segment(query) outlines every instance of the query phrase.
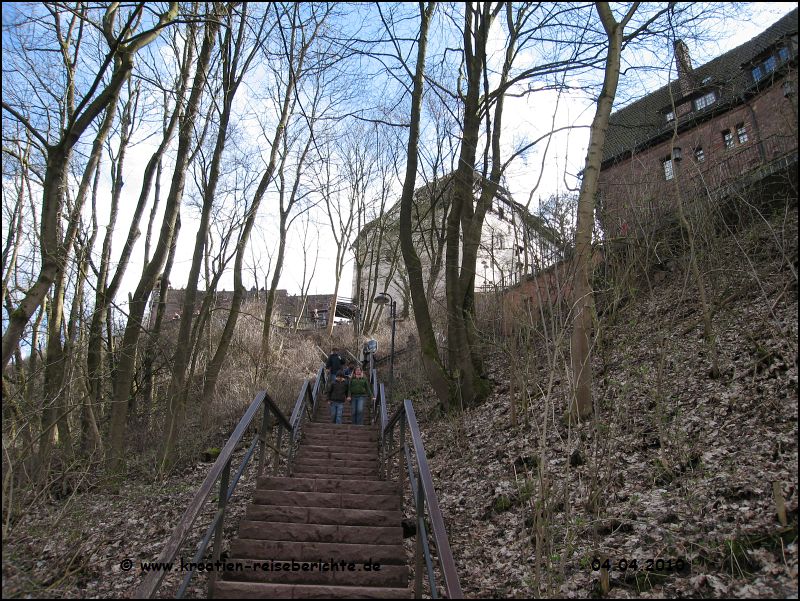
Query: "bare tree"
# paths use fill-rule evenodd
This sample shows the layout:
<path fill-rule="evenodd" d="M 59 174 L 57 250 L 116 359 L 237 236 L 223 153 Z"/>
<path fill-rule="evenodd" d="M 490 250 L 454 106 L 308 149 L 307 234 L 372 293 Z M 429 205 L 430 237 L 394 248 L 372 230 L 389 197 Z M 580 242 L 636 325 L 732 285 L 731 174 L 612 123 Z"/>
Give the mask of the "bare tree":
<path fill-rule="evenodd" d="M 247 21 L 247 4 L 243 4 L 237 24 L 231 12 L 232 6 L 225 9 L 220 16 L 226 24 L 220 44 L 221 54 L 221 102 L 218 108 L 219 119 L 215 144 L 210 162 L 207 166 L 208 178 L 204 183 L 200 221 L 196 235 L 193 256 L 184 296 L 179 330 L 172 362 L 172 374 L 168 393 L 168 422 L 164 439 L 164 449 L 162 457 L 162 469 L 172 461 L 177 429 L 182 425 L 186 401 L 186 371 L 190 358 L 190 342 L 191 328 L 194 316 L 198 282 L 207 241 L 212 210 L 216 197 L 223 155 L 228 137 L 228 127 L 233 109 L 233 103 L 240 85 L 257 54 L 258 47 L 266 24 L 266 16 L 257 25 L 254 40 L 244 36 L 250 25 Z"/>
<path fill-rule="evenodd" d="M 444 52 L 445 57 L 455 54 L 461 62 L 453 66 L 458 75 L 456 80 L 446 58 L 439 70 L 440 81 L 429 78 L 431 89 L 458 107 L 449 109 L 459 118 L 461 133 L 457 165 L 449 193 L 449 206 L 442 207 L 446 224 L 444 265 L 447 309 L 447 337 L 448 369 L 432 377 L 446 380 L 434 384 L 443 407 L 450 407 L 453 401 L 468 403 L 484 398 L 488 391 L 478 347 L 474 322 L 474 299 L 475 267 L 486 214 L 497 196 L 503 174 L 510 162 L 552 134 L 519 146 L 507 158 L 502 155 L 501 137 L 506 96 L 512 93 L 524 95 L 531 93 L 531 87 L 524 88 L 521 84 L 534 77 L 545 78 L 576 64 L 583 70 L 592 59 L 584 43 L 574 43 L 545 32 L 575 18 L 572 13 L 579 9 L 570 5 L 537 5 L 530 3 L 467 3 L 462 10 L 449 11 L 446 16 L 455 22 L 462 20 L 462 43 L 456 53 Z M 404 250 L 415 313 L 429 314 L 425 294 L 425 286 L 415 284 L 415 269 Z M 499 21 L 505 38 L 505 51 L 499 61 L 488 53 L 493 25 Z M 552 41 L 546 52 L 539 52 L 534 62 L 519 60 L 541 45 L 540 39 L 549 36 Z M 424 352 L 437 353 L 435 345 L 424 343 L 427 336 L 420 333 Z M 429 365 L 442 364 L 440 357 L 431 357 Z M 417 318 L 418 327 L 428 329 L 424 319 Z M 412 227 L 410 215 L 405 227 Z M 452 82 L 450 87 L 445 83 L 448 76 Z"/>
<path fill-rule="evenodd" d="M 296 127 L 283 129 L 281 158 L 277 173 L 278 219 L 278 247 L 270 284 L 267 290 L 261 345 L 261 359 L 268 364 L 270 348 L 270 340 L 277 290 L 283 270 L 288 234 L 293 222 L 314 206 L 309 199 L 311 192 L 309 187 L 310 181 L 304 181 L 303 171 L 308 167 L 309 155 L 320 125 L 320 117 L 325 114 L 320 105 L 325 91 L 323 79 L 317 76 L 310 78 L 308 94 L 308 106 L 302 109 L 303 115 L 297 119 Z M 288 162 L 294 159 L 294 169 L 290 172 Z M 290 141 L 290 129 L 294 130 L 292 136 Z"/>
<path fill-rule="evenodd" d="M 399 206 L 388 209 L 390 200 L 396 192 L 399 177 L 398 166 L 401 162 L 401 138 L 383 124 L 374 123 L 374 139 L 364 131 L 365 149 L 369 154 L 371 165 L 368 186 L 361 198 L 357 218 L 358 234 L 352 246 L 355 266 L 354 303 L 357 299 L 362 312 L 359 325 L 359 334 L 373 332 L 384 306 L 371 303 L 378 291 L 386 293 L 401 260 L 398 230 Z"/>
<path fill-rule="evenodd" d="M 593 314 L 593 295 L 589 280 L 592 258 L 591 242 L 594 225 L 595 199 L 606 131 L 620 76 L 620 66 L 623 47 L 635 38 L 652 34 L 652 26 L 671 10 L 668 6 L 656 6 L 634 30 L 627 34 L 623 31 L 639 8 L 639 2 L 630 6 L 618 22 L 608 3 L 597 3 L 596 8 L 607 39 L 603 86 L 597 102 L 578 201 L 575 243 L 575 271 L 573 291 L 575 301 L 571 345 L 571 362 L 575 395 L 570 413 L 575 418 L 584 419 L 592 415 L 591 341 Z"/>
<path fill-rule="evenodd" d="M 191 148 L 194 126 L 205 84 L 217 32 L 220 26 L 219 15 L 226 10 L 222 5 L 215 5 L 202 29 L 203 39 L 185 112 L 179 125 L 178 144 L 170 189 L 166 201 L 159 240 L 150 262 L 146 265 L 129 305 L 129 314 L 119 354 L 119 360 L 115 374 L 112 399 L 109 467 L 116 472 L 122 467 L 124 455 L 126 420 L 128 412 L 128 402 L 135 365 L 136 348 L 143 326 L 142 321 L 147 302 L 156 280 L 163 267 L 174 235 L 176 220 L 180 209 Z M 183 68 L 188 69 L 192 65 L 186 64 Z"/>
<path fill-rule="evenodd" d="M 309 217 L 309 213 L 306 213 L 306 219 L 303 220 L 302 250 L 303 254 L 303 272 L 302 277 L 298 284 L 300 290 L 301 302 L 297 312 L 298 319 L 295 322 L 294 331 L 297 331 L 301 323 L 301 319 L 305 312 L 307 304 L 307 300 L 311 284 L 315 275 L 318 263 L 319 255 L 319 247 L 318 240 L 315 248 L 314 259 L 309 272 L 309 236 L 311 221 Z"/>
<path fill-rule="evenodd" d="M 328 314 L 327 332 L 328 338 L 332 337 L 338 300 L 342 272 L 349 244 L 355 228 L 358 211 L 358 190 L 350 185 L 355 182 L 347 181 L 347 175 L 336 175 L 331 160 L 324 161 L 322 172 L 319 176 L 319 187 L 325 203 L 326 213 L 336 249 L 334 260 L 334 270 L 335 284 Z M 330 145 L 326 154 L 331 157 Z"/>
<path fill-rule="evenodd" d="M 63 57 L 65 90 L 52 90 L 48 83 L 47 90 L 53 97 L 66 99 L 60 114 L 60 123 L 43 133 L 41 125 L 31 121 L 27 98 L 23 97 L 25 86 L 12 99 L 4 93 L 2 108 L 9 116 L 23 124 L 45 158 L 40 239 L 41 249 L 41 267 L 36 281 L 9 316 L 9 325 L 3 336 L 2 367 L 6 366 L 24 328 L 45 297 L 64 263 L 65 255 L 70 247 L 61 233 L 60 221 L 65 201 L 65 186 L 68 168 L 73 148 L 97 117 L 111 106 L 116 104 L 120 90 L 132 71 L 136 53 L 157 38 L 161 30 L 177 17 L 179 3 L 172 3 L 151 28 L 137 31 L 143 20 L 145 2 L 139 2 L 128 8 L 113 3 L 107 7 L 98 22 L 92 21 L 92 12 L 87 5 L 79 5 L 77 9 L 67 13 L 66 22 L 61 22 L 65 15 L 56 4 L 45 3 L 45 7 L 52 17 L 52 30 L 58 50 Z M 101 31 L 109 48 L 92 83 L 81 99 L 77 98 L 76 69 L 85 27 L 96 27 Z M 15 72 L 18 77 L 25 77 L 24 67 L 20 64 Z M 110 67 L 110 79 L 103 83 Z M 36 87 L 40 82 L 31 82 L 29 87 Z M 117 20 L 122 23 L 117 31 Z M 32 56 L 22 60 L 34 60 Z"/>
<path fill-rule="evenodd" d="M 637 10 L 639 3 L 634 3 L 618 23 L 608 4 L 598 2 L 596 7 L 608 39 L 608 47 L 602 92 L 598 100 L 592 126 L 578 204 L 576 231 L 576 268 L 574 289 L 575 307 L 573 322 L 571 357 L 575 391 L 575 399 L 571 413 L 580 419 L 584 419 L 592 414 L 591 370 L 592 293 L 589 281 L 589 274 L 592 257 L 591 242 L 594 225 L 594 203 L 605 135 L 619 79 L 621 53 L 624 40 L 624 29 Z"/>
<path fill-rule="evenodd" d="M 438 354 L 437 342 L 434 334 L 428 305 L 425 301 L 422 266 L 413 242 L 412 234 L 413 226 L 411 220 L 418 161 L 417 157 L 422 107 L 422 100 L 429 27 L 436 5 L 433 1 L 424 6 L 420 5 L 420 23 L 416 63 L 413 79 L 411 114 L 407 154 L 406 172 L 401 195 L 400 228 L 399 237 L 404 260 L 408 274 L 415 319 L 420 340 L 423 366 L 430 381 L 439 399 L 446 405 L 450 397 L 449 380 Z"/>
<path fill-rule="evenodd" d="M 297 4 L 275 6 L 276 31 L 277 41 L 285 52 L 276 57 L 264 56 L 266 60 L 273 58 L 272 70 L 275 84 L 274 97 L 277 104 L 277 120 L 271 125 L 270 152 L 247 211 L 243 227 L 238 240 L 234 265 L 234 291 L 229 314 L 218 346 L 207 368 L 203 395 L 213 397 L 220 372 L 234 333 L 244 294 L 242 273 L 245 255 L 262 201 L 275 177 L 283 133 L 295 109 L 297 89 L 306 71 L 305 65 L 306 59 L 332 7 L 328 5 L 310 7 L 310 13 L 304 16 L 302 7 Z M 262 123 L 262 128 L 266 135 L 268 125 Z"/>

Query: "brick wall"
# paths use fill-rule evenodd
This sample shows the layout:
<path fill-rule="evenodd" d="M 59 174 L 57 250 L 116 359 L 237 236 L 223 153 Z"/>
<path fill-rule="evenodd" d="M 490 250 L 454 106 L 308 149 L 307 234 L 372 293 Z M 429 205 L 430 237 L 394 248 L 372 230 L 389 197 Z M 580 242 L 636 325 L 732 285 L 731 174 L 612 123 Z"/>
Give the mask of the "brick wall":
<path fill-rule="evenodd" d="M 675 146 L 682 148 L 682 161 L 673 161 L 674 176 L 679 179 L 685 201 L 690 203 L 692 198 L 731 182 L 757 167 L 797 150 L 797 79 L 794 71 L 747 102 L 679 134 Z M 670 156 L 673 141 L 667 140 L 640 152 L 623 162 L 602 170 L 599 182 L 602 209 L 601 220 L 606 237 L 624 236 L 631 228 L 656 223 L 675 210 L 675 181 L 665 179 L 663 161 Z M 795 94 L 785 98 L 781 84 L 784 80 L 792 82 Z M 724 130 L 729 130 L 733 136 L 733 148 L 726 148 L 723 136 Z M 744 125 L 748 140 L 740 144 L 737 130 L 740 124 Z M 695 156 L 696 148 L 702 148 L 706 160 L 699 162 Z"/>
<path fill-rule="evenodd" d="M 564 303 L 571 304 L 573 292 L 573 281 L 576 269 L 575 257 L 563 260 L 532 276 L 528 276 L 523 282 L 505 291 L 502 298 L 502 330 L 504 335 L 509 335 L 518 329 L 519 325 L 524 323 L 539 322 L 541 308 L 547 309 L 555 307 Z M 597 248 L 593 250 L 592 265 L 596 267 L 603 262 L 604 258 L 602 251 Z"/>

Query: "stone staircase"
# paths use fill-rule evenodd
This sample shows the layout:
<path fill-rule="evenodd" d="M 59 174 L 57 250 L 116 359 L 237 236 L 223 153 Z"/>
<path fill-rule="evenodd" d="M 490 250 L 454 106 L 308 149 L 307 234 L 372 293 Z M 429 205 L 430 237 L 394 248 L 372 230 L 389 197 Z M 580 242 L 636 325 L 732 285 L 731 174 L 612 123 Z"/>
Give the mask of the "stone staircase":
<path fill-rule="evenodd" d="M 232 543 L 229 563 L 242 563 L 243 569 L 224 572 L 221 580 L 216 583 L 214 596 L 218 598 L 410 598 L 408 558 L 403 546 L 401 492 L 397 484 L 381 480 L 379 474 L 377 426 L 350 426 L 350 403 L 345 405 L 344 425 L 331 424 L 327 402 L 320 401 L 315 420 L 303 425 L 303 437 L 294 461 L 293 477 L 260 477 L 253 501 L 240 525 L 238 537 Z M 364 422 L 370 422 L 368 406 Z"/>

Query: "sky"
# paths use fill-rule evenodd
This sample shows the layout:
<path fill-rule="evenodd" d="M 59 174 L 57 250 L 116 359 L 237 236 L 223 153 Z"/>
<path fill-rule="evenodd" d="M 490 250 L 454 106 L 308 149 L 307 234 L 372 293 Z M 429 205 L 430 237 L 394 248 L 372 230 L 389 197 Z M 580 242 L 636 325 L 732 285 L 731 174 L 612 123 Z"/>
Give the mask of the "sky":
<path fill-rule="evenodd" d="M 583 167 L 588 139 L 588 128 L 595 109 L 589 98 L 576 94 L 559 96 L 554 92 L 540 92 L 533 96 L 521 99 L 509 99 L 505 113 L 504 136 L 507 152 L 517 142 L 537 138 L 552 127 L 578 126 L 570 131 L 554 135 L 546 157 L 536 153 L 509 166 L 506 183 L 515 200 L 525 204 L 531 199 L 531 210 L 535 210 L 539 199 L 577 185 L 576 175 Z M 698 46 L 689 41 L 689 49 L 696 67 L 753 37 L 795 7 L 797 3 L 752 3 L 748 8 L 751 18 L 728 25 L 714 41 Z M 312 239 L 318 230 L 318 246 L 312 242 L 309 250 L 311 261 L 318 250 L 319 255 L 316 273 L 309 292 L 313 294 L 332 293 L 334 288 L 334 265 L 335 249 L 326 218 L 318 213 L 309 235 Z M 121 210 L 117 235 L 114 242 L 115 256 L 119 253 L 131 214 L 140 174 L 153 149 L 145 141 L 130 154 L 126 169 L 127 199 Z M 276 245 L 277 228 L 273 227 L 276 211 L 269 209 L 270 199 L 266 197 L 262 205 L 268 205 L 251 239 L 249 266 L 260 265 L 258 287 L 264 286 L 265 268 L 269 261 L 267 255 Z M 197 211 L 189 207 L 184 199 L 179 246 L 170 280 L 175 288 L 183 287 L 187 281 L 197 224 L 195 216 Z M 299 223 L 290 231 L 285 265 L 279 287 L 287 289 L 291 295 L 298 293 L 303 270 L 302 229 Z M 128 293 L 134 289 L 140 275 L 144 236 L 141 236 L 133 255 L 137 259 L 128 268 L 116 303 L 123 311 Z M 348 254 L 340 287 L 340 295 L 350 297 L 352 282 L 352 255 Z M 654 89 L 666 83 L 662 72 L 661 79 L 638 81 L 639 87 Z M 232 264 L 217 288 L 229 290 L 233 287 Z M 500 55 L 504 50 L 498 36 L 494 44 L 494 52 Z M 255 283 L 251 271 L 245 275 L 245 285 L 249 288 Z M 5 3 L 2 16 L 5 23 L 7 15 Z M 100 202 L 100 211 L 107 213 L 107 209 Z M 636 72 L 634 77 L 646 77 Z"/>

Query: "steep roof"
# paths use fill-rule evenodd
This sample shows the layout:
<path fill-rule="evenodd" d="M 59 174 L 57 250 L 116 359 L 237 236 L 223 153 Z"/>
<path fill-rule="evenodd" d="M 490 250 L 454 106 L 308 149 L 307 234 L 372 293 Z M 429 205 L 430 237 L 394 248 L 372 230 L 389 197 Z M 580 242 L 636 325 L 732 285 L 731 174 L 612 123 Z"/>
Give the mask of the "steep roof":
<path fill-rule="evenodd" d="M 688 94 L 682 94 L 680 82 L 676 80 L 611 115 L 604 148 L 603 160 L 604 166 L 613 159 L 618 159 L 630 152 L 660 141 L 671 135 L 674 124 L 666 121 L 665 112 L 671 105 L 674 96 L 676 106 L 681 99 L 695 97 L 711 90 L 717 91 L 717 100 L 702 110 L 693 112 L 679 120 L 679 126 L 701 120 L 739 103 L 748 92 L 757 86 L 752 79 L 748 65 L 784 37 L 798 33 L 798 9 L 796 8 L 758 36 L 693 70 L 692 77 L 694 84 Z M 796 57 L 797 50 L 794 46 L 792 60 Z"/>

